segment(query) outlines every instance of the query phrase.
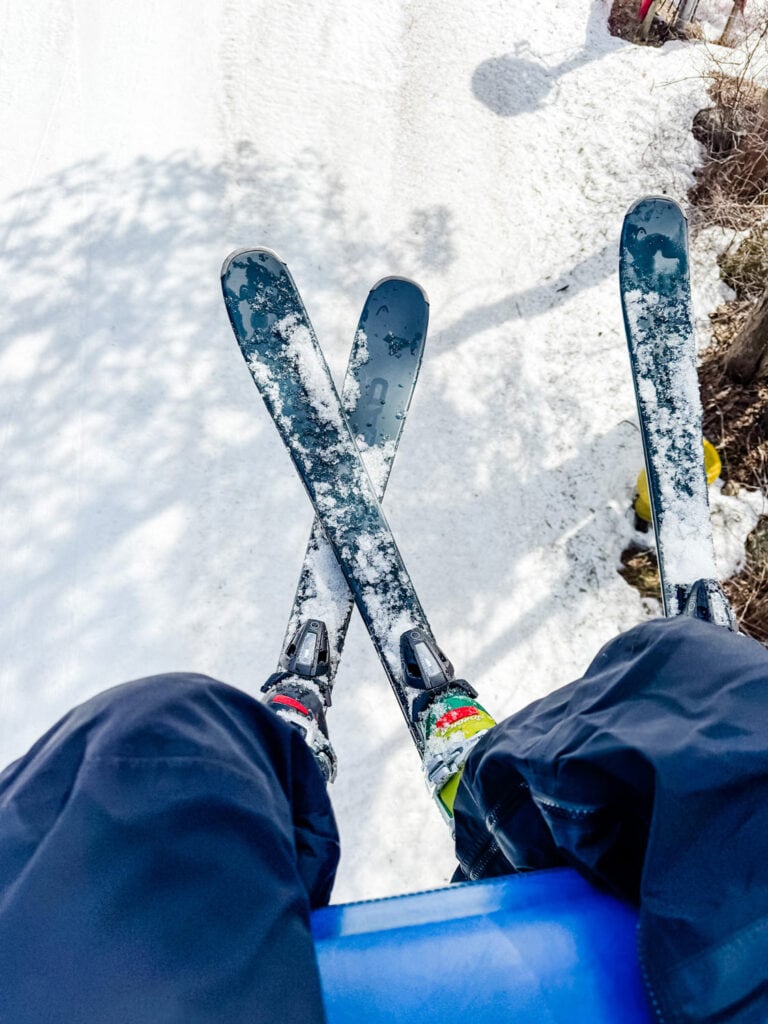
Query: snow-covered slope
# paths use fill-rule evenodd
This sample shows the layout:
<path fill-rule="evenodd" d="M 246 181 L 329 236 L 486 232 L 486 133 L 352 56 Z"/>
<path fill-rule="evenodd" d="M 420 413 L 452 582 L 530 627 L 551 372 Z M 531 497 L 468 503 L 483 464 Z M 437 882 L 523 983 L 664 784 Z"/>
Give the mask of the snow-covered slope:
<path fill-rule="evenodd" d="M 617 298 L 617 240 L 624 209 L 642 192 L 663 192 L 683 199 L 697 155 L 688 125 L 704 98 L 696 44 L 642 50 L 607 36 L 605 3 L 572 0 L 527 7 L 451 0 L 254 4 L 246 0 L 51 0 L 7 7 L 0 21 L 0 310 L 0 538 L 0 750 L 9 761 L 72 704 L 123 679 L 181 668 L 207 672 L 254 693 L 275 664 L 312 513 L 248 376 L 227 324 L 218 284 L 219 265 L 230 249 L 259 244 L 275 248 L 290 264 L 335 373 L 342 373 L 360 307 L 372 282 L 391 272 L 414 276 L 431 295 L 431 326 L 425 364 L 387 496 L 389 517 L 440 642 L 498 716 L 580 674 L 602 642 L 651 613 L 615 571 L 631 527 L 627 510 L 642 459 Z M 442 883 L 453 870 L 449 839 L 423 788 L 414 752 L 366 637 L 354 623 L 329 719 L 341 766 L 333 794 L 345 845 L 335 899 L 371 896 Z M 699 314 L 720 301 L 712 253 L 700 251 Z"/>

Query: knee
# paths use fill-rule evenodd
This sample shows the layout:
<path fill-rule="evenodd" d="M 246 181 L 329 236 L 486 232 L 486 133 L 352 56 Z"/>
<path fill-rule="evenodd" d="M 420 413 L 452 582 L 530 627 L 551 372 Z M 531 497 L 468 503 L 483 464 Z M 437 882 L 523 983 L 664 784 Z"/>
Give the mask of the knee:
<path fill-rule="evenodd" d="M 189 673 L 172 673 L 135 680 L 107 689 L 71 710 L 53 726 L 28 751 L 2 774 L 2 781 L 7 787 L 41 772 L 72 780 L 85 760 L 105 759 L 142 760 L 181 758 L 207 760 L 248 775 L 261 774 L 268 785 L 282 790 L 289 802 L 297 802 L 296 788 L 311 791 L 312 798 L 327 803 L 324 782 L 311 752 L 298 732 L 249 694 L 206 676 Z"/>
<path fill-rule="evenodd" d="M 209 677 L 191 673 L 171 673 L 130 681 L 103 691 L 69 712 L 42 740 L 48 748 L 64 744 L 84 757 L 164 758 L 183 757 L 204 757 L 233 763 L 244 762 L 252 768 L 256 759 L 269 758 L 287 742 L 283 732 L 289 728 L 250 695 Z"/>

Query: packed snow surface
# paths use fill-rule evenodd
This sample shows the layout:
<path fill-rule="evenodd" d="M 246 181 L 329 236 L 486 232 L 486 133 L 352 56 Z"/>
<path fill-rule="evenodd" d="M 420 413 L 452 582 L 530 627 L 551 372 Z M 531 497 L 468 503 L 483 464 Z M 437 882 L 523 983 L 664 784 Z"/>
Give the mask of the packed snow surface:
<path fill-rule="evenodd" d="M 5 761 L 19 755 L 70 706 L 121 680 L 180 668 L 206 672 L 255 694 L 276 663 L 312 518 L 311 509 L 234 342 L 219 290 L 220 263 L 231 250 L 260 244 L 277 250 L 293 271 L 337 381 L 342 377 L 360 309 L 373 282 L 391 273 L 412 276 L 431 298 L 431 323 L 423 369 L 388 490 L 387 513 L 439 643 L 497 718 L 579 675 L 608 638 L 655 613 L 616 573 L 620 552 L 633 534 L 629 506 L 642 458 L 617 291 L 617 247 L 623 212 L 646 192 L 684 199 L 699 152 L 689 132 L 692 114 L 706 103 L 701 43 L 640 49 L 606 34 L 607 4 L 572 0 L 526 7 L 447 0 L 256 4 L 248 0 L 54 1 L 8 6 L 0 36 L 0 232 L 2 536 L 0 738 Z M 418 760 L 370 643 L 354 618 L 328 718 L 341 766 L 332 793 L 344 844 L 335 900 L 399 892 L 446 882 L 454 868 L 450 839 L 423 786 Z M 715 546 L 733 569 L 759 505 L 714 491 Z M 698 322 L 720 301 L 713 234 L 695 242 L 692 271 Z"/>

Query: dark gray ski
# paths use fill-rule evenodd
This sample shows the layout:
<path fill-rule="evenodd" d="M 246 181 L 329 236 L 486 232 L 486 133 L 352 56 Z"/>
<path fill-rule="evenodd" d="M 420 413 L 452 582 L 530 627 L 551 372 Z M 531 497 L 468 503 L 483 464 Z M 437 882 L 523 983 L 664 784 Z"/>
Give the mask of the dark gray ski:
<path fill-rule="evenodd" d="M 692 318 L 688 262 L 687 223 L 679 205 L 664 197 L 647 197 L 632 205 L 625 218 L 621 238 L 619 271 L 622 304 L 643 444 L 665 615 L 696 614 L 732 628 L 733 617 L 718 582 L 702 447 L 702 415 L 697 372 L 697 357 Z"/>

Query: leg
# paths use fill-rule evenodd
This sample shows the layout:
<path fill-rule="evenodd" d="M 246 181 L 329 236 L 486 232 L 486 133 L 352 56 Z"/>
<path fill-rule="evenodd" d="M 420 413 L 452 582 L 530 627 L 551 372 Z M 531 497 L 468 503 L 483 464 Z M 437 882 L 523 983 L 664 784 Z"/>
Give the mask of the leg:
<path fill-rule="evenodd" d="M 338 858 L 338 836 L 323 779 L 300 735 L 247 695 L 203 676 L 179 675 L 148 678 L 108 690 L 68 714 L 22 758 L 0 775 L 0 1019 L 20 1024 L 52 1020 L 66 1024 L 216 1024 L 234 1021 L 323 1021 L 323 1014 L 308 911 L 328 900 Z"/>
<path fill-rule="evenodd" d="M 768 1020 L 768 999 L 763 981 L 768 959 L 768 653 L 761 644 L 720 627 L 682 616 L 649 622 L 613 640 L 599 653 L 581 680 L 563 687 L 506 720 L 482 739 L 470 756 L 456 799 L 457 851 L 466 877 L 571 864 L 594 882 L 640 905 L 638 947 L 646 983 L 664 1020 L 751 1022 Z"/>

